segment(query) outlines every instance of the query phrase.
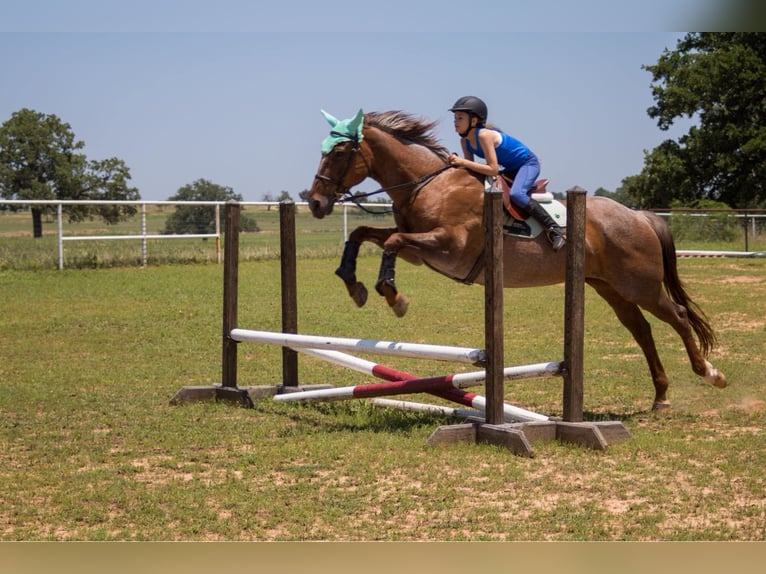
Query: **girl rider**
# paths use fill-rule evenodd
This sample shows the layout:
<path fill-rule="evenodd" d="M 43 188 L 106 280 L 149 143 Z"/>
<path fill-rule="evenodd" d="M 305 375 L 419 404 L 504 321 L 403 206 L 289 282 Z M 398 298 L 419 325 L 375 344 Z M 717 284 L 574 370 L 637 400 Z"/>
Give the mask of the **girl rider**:
<path fill-rule="evenodd" d="M 554 251 L 560 250 L 565 244 L 564 231 L 537 201 L 528 196 L 534 188 L 541 168 L 537 157 L 526 145 L 495 127 L 486 124 L 488 112 L 486 104 L 474 95 L 459 98 L 449 111 L 454 112 L 454 128 L 460 136 L 464 158 L 453 154 L 449 157 L 451 165 L 466 168 L 486 176 L 497 176 L 501 171 L 513 181 L 510 191 L 510 201 L 523 212 L 536 218 L 546 229 L 548 238 L 552 244 Z M 486 160 L 486 164 L 475 162 L 474 155 Z"/>

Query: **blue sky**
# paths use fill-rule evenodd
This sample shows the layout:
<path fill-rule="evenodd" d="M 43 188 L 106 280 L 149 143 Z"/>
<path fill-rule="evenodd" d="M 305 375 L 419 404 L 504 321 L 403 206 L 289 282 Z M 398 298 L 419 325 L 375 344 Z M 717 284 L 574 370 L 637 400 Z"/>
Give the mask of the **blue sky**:
<path fill-rule="evenodd" d="M 641 66 L 655 64 L 664 49 L 674 49 L 683 32 L 650 31 L 652 6 L 665 6 L 665 27 L 672 29 L 673 13 L 667 2 L 648 0 L 618 17 L 616 32 L 567 32 L 575 4 L 579 27 L 608 30 L 605 18 L 618 2 L 566 2 L 555 18 L 540 19 L 542 9 L 553 3 L 536 1 L 535 8 L 513 9 L 514 2 L 472 2 L 470 15 L 464 2 L 330 2 L 339 10 L 332 12 L 327 3 L 284 3 L 259 7 L 240 2 L 122 2 L 13 0 L 0 7 L 0 123 L 22 108 L 55 115 L 69 124 L 90 159 L 117 157 L 125 161 L 144 199 L 167 199 L 182 186 L 202 178 L 230 187 L 250 202 L 288 190 L 294 198 L 311 184 L 320 156 L 319 145 L 330 128 L 320 114 L 321 108 L 342 119 L 362 108 L 366 111 L 402 110 L 440 122 L 438 136 L 449 149 L 460 150 L 447 108 L 461 95 L 476 94 L 488 103 L 491 121 L 527 143 L 537 153 L 554 192 L 578 185 L 592 192 L 601 187 L 614 191 L 625 177 L 641 171 L 644 151 L 686 131 L 688 123 L 663 133 L 645 112 L 652 103 L 649 75 Z M 681 16 L 692 2 L 671 3 Z M 584 4 L 594 7 L 592 20 L 582 9 Z M 359 188 L 374 189 L 374 181 Z"/>

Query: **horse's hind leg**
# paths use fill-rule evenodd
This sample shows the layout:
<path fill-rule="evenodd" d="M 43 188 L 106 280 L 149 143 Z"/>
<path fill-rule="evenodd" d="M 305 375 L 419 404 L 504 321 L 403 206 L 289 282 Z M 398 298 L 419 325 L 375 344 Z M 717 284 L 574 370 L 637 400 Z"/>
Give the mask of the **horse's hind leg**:
<path fill-rule="evenodd" d="M 649 303 L 641 303 L 644 308 L 661 320 L 672 326 L 682 339 L 694 373 L 701 377 L 707 382 L 719 388 L 725 388 L 728 383 L 723 373 L 717 370 L 705 357 L 697 344 L 689 318 L 689 311 L 683 306 L 672 301 L 662 290 L 660 296 L 655 300 Z"/>
<path fill-rule="evenodd" d="M 593 281 L 588 282 L 612 308 L 620 321 L 630 332 L 642 350 L 648 365 L 655 390 L 655 397 L 652 410 L 667 408 L 671 405 L 667 399 L 667 391 L 669 384 L 667 376 L 658 354 L 651 330 L 651 327 L 637 304 L 628 301 L 607 284 Z"/>
<path fill-rule="evenodd" d="M 360 242 L 349 240 L 345 244 L 340 266 L 336 269 L 335 274 L 339 276 L 344 282 L 349 294 L 358 307 L 362 307 L 366 303 L 368 295 L 367 289 L 364 284 L 358 281 L 356 277 L 356 265 L 358 254 L 360 247 Z"/>
<path fill-rule="evenodd" d="M 384 251 L 381 261 L 381 265 L 378 279 L 375 286 L 378 293 L 385 297 L 388 304 L 392 309 L 398 318 L 405 315 L 407 311 L 409 303 L 406 297 L 399 293 L 395 285 L 395 265 L 397 254 L 395 251 Z"/>

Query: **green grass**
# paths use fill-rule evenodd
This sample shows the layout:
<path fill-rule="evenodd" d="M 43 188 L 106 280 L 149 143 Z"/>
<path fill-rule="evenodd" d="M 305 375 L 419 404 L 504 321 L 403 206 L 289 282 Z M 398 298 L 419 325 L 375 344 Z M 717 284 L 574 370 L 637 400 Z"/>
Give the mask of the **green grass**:
<path fill-rule="evenodd" d="M 605 304 L 586 289 L 585 412 L 587 420 L 622 420 L 632 438 L 602 453 L 555 442 L 537 444 L 535 459 L 520 458 L 493 446 L 425 447 L 425 441 L 437 426 L 453 422 L 443 417 L 381 409 L 362 401 L 299 405 L 262 400 L 249 410 L 213 402 L 171 406 L 168 402 L 182 386 L 211 384 L 220 380 L 222 267 L 206 264 L 68 270 L 0 270 L 0 341 L 0 540 L 763 540 L 766 536 L 765 476 L 766 260 L 681 260 L 681 273 L 690 291 L 711 318 L 722 343 L 710 359 L 729 377 L 729 388 L 717 390 L 694 377 L 678 338 L 666 325 L 650 318 L 671 385 L 671 411 L 650 412 L 653 390 L 639 350 Z M 373 292 L 365 309 L 356 309 L 333 273 L 338 260 L 317 255 L 298 261 L 299 330 L 303 333 L 475 346 L 483 345 L 483 288 L 458 285 L 428 270 L 400 264 L 396 284 L 412 301 L 407 317 L 398 320 Z M 563 343 L 563 286 L 506 291 L 506 364 L 559 359 Z M 279 330 L 279 261 L 266 258 L 241 264 L 239 323 L 246 328 Z M 239 348 L 239 385 L 279 384 L 282 352 L 275 347 L 242 344 Z M 553 416 L 561 414 L 561 381 L 550 379 L 506 384 L 506 400 Z M 299 375 L 302 383 L 362 384 L 366 376 L 302 356 Z M 462 369 L 438 362 L 392 359 L 384 363 L 426 376 Z M 360 258 L 358 275 L 370 285 L 377 273 L 378 256 Z"/>

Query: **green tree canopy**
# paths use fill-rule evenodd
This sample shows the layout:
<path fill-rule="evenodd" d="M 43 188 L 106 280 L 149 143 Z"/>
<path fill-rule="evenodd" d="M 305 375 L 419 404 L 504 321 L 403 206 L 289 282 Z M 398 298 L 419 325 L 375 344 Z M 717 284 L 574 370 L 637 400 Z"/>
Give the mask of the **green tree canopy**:
<path fill-rule="evenodd" d="M 84 147 L 84 142 L 76 140 L 70 126 L 53 114 L 43 114 L 26 108 L 12 114 L 10 119 L 0 126 L 0 196 L 6 199 L 29 200 L 138 200 L 140 196 L 137 189 L 127 184 L 131 178 L 129 169 L 122 160 L 115 158 L 91 162 L 80 150 Z M 70 220 L 80 220 L 99 216 L 109 223 L 115 223 L 136 214 L 135 206 L 66 206 L 65 212 Z M 42 236 L 42 214 L 53 209 L 42 206 L 32 206 L 34 237 Z"/>
<path fill-rule="evenodd" d="M 174 213 L 167 218 L 165 230 L 165 234 L 207 234 L 214 233 L 216 229 L 216 210 L 214 205 L 177 205 Z M 191 183 L 181 187 L 176 194 L 167 199 L 171 201 L 206 201 L 211 202 L 242 201 L 242 196 L 234 192 L 232 188 L 219 185 L 204 179 L 199 179 Z M 248 214 L 242 213 L 240 220 L 240 230 L 245 231 L 259 231 L 258 226 L 254 218 Z M 219 226 L 223 229 L 224 210 L 219 210 L 220 216 Z"/>
<path fill-rule="evenodd" d="M 643 67 L 652 73 L 652 93 L 656 104 L 647 110 L 661 130 L 668 130 L 677 119 L 684 117 L 695 120 L 695 124 L 678 141 L 668 140 L 645 155 L 645 165 L 640 175 L 623 180 L 623 193 L 639 199 L 642 207 L 667 208 L 673 200 L 685 204 L 704 199 L 716 200 L 735 208 L 756 207 L 766 204 L 764 184 L 766 177 L 766 35 L 759 33 L 690 33 L 678 42 L 675 51 L 665 50 L 656 65 Z"/>

